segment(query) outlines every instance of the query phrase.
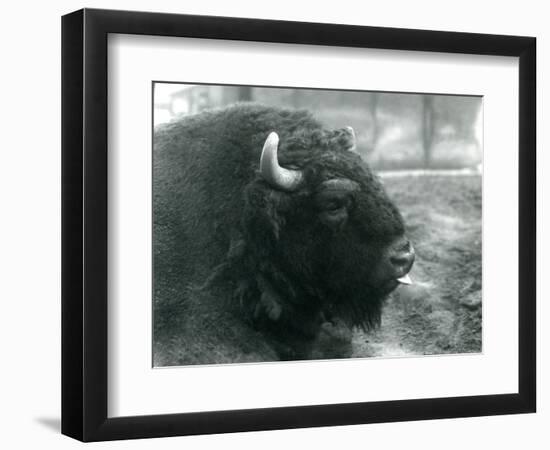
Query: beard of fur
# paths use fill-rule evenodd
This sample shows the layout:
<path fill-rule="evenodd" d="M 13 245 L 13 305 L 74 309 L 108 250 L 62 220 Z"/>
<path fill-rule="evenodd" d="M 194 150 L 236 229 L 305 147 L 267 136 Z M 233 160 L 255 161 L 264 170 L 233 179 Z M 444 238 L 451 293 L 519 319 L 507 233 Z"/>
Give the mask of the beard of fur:
<path fill-rule="evenodd" d="M 382 309 L 387 297 L 379 294 L 365 294 L 359 295 L 355 294 L 347 297 L 337 304 L 334 308 L 334 315 L 341 318 L 351 328 L 355 327 L 367 332 L 380 327 Z"/>
<path fill-rule="evenodd" d="M 367 332 L 379 327 L 381 322 L 381 315 L 383 306 L 388 296 L 368 287 L 354 287 L 346 286 L 332 292 L 326 291 L 320 286 L 311 286 L 287 278 L 283 272 L 271 273 L 276 281 L 274 287 L 285 293 L 281 298 L 285 303 L 281 307 L 295 317 L 286 317 L 281 326 L 292 326 L 297 332 L 302 324 L 305 332 L 308 327 L 304 318 L 304 312 L 317 310 L 329 321 L 340 318 L 350 329 L 357 328 Z M 193 286 L 196 290 L 203 291 L 226 283 L 230 285 L 233 293 L 226 301 L 242 312 L 246 321 L 254 322 L 253 314 L 261 296 L 261 291 L 257 284 L 257 268 L 261 266 L 266 267 L 267 263 L 260 264 L 244 251 L 231 251 L 223 262 L 214 268 L 209 276 L 201 286 Z M 238 250 L 244 250 L 244 244 L 241 240 Z M 308 303 L 303 303 L 307 297 Z M 315 316 L 310 318 L 315 321 Z M 316 292 L 314 296 L 310 294 Z"/>

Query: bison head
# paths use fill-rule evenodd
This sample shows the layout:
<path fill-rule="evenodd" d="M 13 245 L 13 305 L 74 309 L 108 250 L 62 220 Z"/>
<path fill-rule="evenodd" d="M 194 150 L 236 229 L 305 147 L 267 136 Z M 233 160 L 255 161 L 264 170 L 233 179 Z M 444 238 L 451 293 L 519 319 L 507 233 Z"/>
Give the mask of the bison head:
<path fill-rule="evenodd" d="M 408 275 L 414 260 L 414 250 L 406 237 L 403 219 L 397 208 L 388 197 L 381 183 L 355 151 L 355 138 L 352 128 L 333 131 L 318 129 L 284 131 L 280 138 L 276 131 L 270 133 L 265 141 L 257 174 L 245 190 L 245 204 L 242 223 L 242 234 L 233 245 L 233 259 L 240 261 L 236 294 L 257 322 L 275 332 L 315 336 L 327 321 L 340 320 L 350 327 L 357 326 L 367 329 L 379 322 L 383 301 L 398 284 L 411 282 Z"/>

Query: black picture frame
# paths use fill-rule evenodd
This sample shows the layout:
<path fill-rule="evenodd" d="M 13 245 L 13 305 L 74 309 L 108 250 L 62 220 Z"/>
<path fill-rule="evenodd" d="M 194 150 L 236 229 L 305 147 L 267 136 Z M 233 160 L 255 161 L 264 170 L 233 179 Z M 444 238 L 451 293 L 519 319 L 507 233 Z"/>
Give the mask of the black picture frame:
<path fill-rule="evenodd" d="M 83 441 L 93 441 L 262 430 L 446 418 L 536 412 L 536 38 L 528 37 L 416 30 L 233 18 L 84 9 L 62 17 L 62 433 Z M 515 56 L 519 58 L 519 296 L 519 386 L 518 393 L 327 405 L 295 406 L 273 408 L 107 418 L 107 192 L 107 37 L 109 33 L 185 37 L 248 41 L 489 55 Z"/>

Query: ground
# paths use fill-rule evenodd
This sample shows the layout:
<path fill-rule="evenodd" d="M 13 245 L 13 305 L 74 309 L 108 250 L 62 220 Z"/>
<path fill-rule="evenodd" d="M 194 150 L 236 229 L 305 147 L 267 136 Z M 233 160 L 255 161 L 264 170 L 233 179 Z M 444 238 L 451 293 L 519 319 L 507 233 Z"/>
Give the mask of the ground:
<path fill-rule="evenodd" d="M 353 357 L 377 356 L 381 357 L 430 354 L 481 352 L 481 177 L 476 175 L 464 176 L 424 176 L 385 178 L 384 183 L 388 192 L 402 212 L 408 227 L 408 234 L 415 247 L 417 258 L 411 274 L 414 284 L 410 286 L 401 286 L 392 295 L 385 308 L 380 329 L 369 333 L 356 332 L 353 339 Z"/>

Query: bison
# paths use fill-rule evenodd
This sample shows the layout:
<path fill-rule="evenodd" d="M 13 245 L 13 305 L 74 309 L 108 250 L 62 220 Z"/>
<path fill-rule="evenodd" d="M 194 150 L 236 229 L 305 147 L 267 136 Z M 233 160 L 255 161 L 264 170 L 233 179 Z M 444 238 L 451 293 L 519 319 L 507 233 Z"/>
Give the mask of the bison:
<path fill-rule="evenodd" d="M 384 299 L 401 283 L 411 282 L 408 275 L 414 260 L 414 250 L 406 237 L 403 218 L 378 179 L 355 151 L 355 136 L 351 127 L 328 131 L 307 111 L 269 107 L 250 103 L 243 103 L 182 118 L 156 128 L 154 135 L 153 166 L 154 336 L 154 360 L 156 365 L 173 365 L 350 357 L 352 328 L 357 327 L 367 330 L 379 324 Z"/>

